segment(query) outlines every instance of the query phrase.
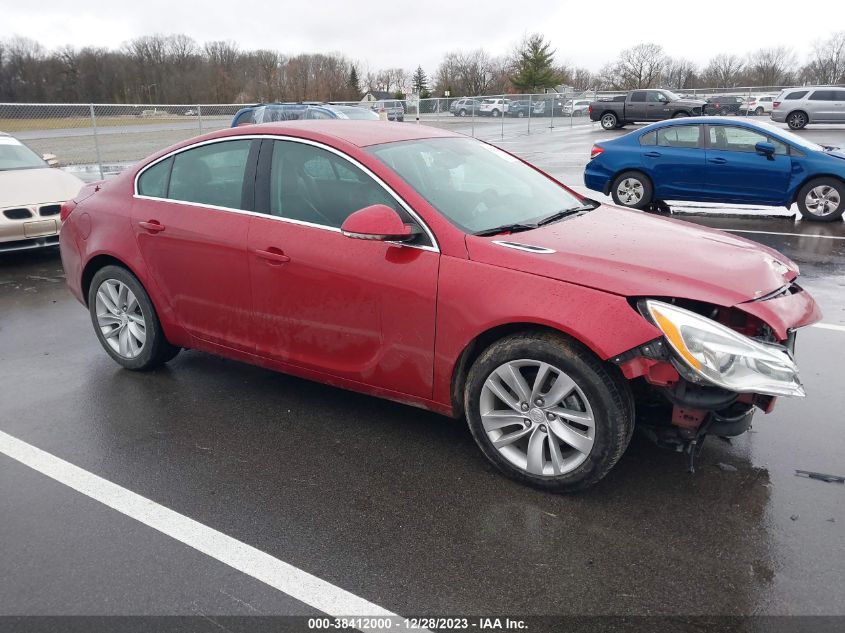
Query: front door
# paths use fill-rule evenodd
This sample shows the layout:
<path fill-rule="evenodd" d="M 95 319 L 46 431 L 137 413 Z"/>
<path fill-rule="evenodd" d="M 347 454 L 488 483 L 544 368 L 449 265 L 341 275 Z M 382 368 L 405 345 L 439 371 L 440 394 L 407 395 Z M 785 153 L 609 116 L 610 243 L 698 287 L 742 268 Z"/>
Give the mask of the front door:
<path fill-rule="evenodd" d="M 710 125 L 707 132 L 706 167 L 704 174 L 705 187 L 710 198 L 730 202 L 782 205 L 791 175 L 792 166 L 788 145 L 749 128 L 725 125 Z M 762 141 L 775 144 L 776 154 L 770 158 L 756 151 L 755 146 Z"/>
<path fill-rule="evenodd" d="M 378 202 L 393 207 L 411 223 L 413 218 L 383 186 L 361 168 L 333 151 L 312 144 L 278 140 L 263 143 L 259 171 L 257 208 L 267 215 L 252 218 L 248 237 L 256 346 L 260 355 L 297 366 L 410 395 L 431 397 L 436 299 L 439 254 L 425 234 L 416 245 L 402 245 L 344 237 L 339 227 L 352 212 Z"/>
<path fill-rule="evenodd" d="M 181 152 L 149 168 L 138 177 L 139 196 L 133 204 L 132 223 L 141 255 L 152 278 L 180 324 L 191 334 L 203 340 L 248 352 L 252 347 L 249 323 L 251 313 L 247 249 L 247 235 L 250 216 L 239 212 L 250 203 L 251 184 L 244 182 L 254 143 L 250 140 L 231 140 L 204 145 Z"/>

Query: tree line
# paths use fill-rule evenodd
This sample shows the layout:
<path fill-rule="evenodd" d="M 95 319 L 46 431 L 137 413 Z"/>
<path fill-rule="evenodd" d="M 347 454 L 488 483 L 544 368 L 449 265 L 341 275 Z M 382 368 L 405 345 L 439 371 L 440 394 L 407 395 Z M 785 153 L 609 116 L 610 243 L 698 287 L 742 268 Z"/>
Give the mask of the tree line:
<path fill-rule="evenodd" d="M 507 54 L 496 56 L 483 49 L 446 51 L 438 67 L 429 75 L 420 67 L 413 71 L 397 67 L 371 71 L 340 53 L 305 53 L 290 56 L 268 49 L 244 50 L 232 41 L 214 41 L 201 44 L 186 35 L 152 35 L 135 38 L 118 49 L 67 46 L 51 51 L 31 39 L 18 36 L 0 41 L 0 102 L 199 103 L 227 103 L 312 100 L 321 101 L 359 100 L 365 92 L 388 93 L 400 99 L 411 92 L 426 97 L 539 92 L 565 84 L 577 90 L 626 90 L 635 88 L 660 87 L 682 90 L 708 87 L 771 86 L 798 84 L 835 84 L 845 82 L 845 30 L 816 41 L 808 58 L 800 62 L 794 50 L 783 46 L 766 47 L 744 56 L 721 52 L 702 66 L 683 58 L 671 57 L 658 43 L 643 43 L 624 50 L 597 72 L 563 63 L 549 40 L 541 34 L 528 35 Z"/>

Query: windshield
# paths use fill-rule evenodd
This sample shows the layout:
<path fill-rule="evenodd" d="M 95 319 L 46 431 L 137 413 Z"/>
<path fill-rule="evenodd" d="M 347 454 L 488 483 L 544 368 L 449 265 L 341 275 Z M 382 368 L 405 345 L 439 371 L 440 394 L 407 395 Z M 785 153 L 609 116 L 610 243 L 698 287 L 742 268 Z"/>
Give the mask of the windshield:
<path fill-rule="evenodd" d="M 12 137 L 4 136 L 0 136 L 0 171 L 11 170 L 24 169 L 45 168 L 47 165 L 44 160 L 27 147 Z"/>
<path fill-rule="evenodd" d="M 824 151 L 823 147 L 789 131 L 780 128 L 767 122 L 762 121 L 755 124 L 765 129 L 769 133 L 773 133 L 785 141 L 812 151 Z"/>
<path fill-rule="evenodd" d="M 466 232 L 475 233 L 510 224 L 532 224 L 565 210 L 580 207 L 583 203 L 577 196 L 541 173 L 501 150 L 476 140 L 465 138 L 440 138 L 391 143 L 372 146 L 368 150 L 397 173 L 451 222 Z"/>
<path fill-rule="evenodd" d="M 379 116 L 371 110 L 367 110 L 357 107 L 337 107 L 334 109 L 348 119 L 379 120 Z"/>
<path fill-rule="evenodd" d="M 662 90 L 661 92 L 671 101 L 680 100 L 681 98 L 680 96 L 668 90 Z"/>

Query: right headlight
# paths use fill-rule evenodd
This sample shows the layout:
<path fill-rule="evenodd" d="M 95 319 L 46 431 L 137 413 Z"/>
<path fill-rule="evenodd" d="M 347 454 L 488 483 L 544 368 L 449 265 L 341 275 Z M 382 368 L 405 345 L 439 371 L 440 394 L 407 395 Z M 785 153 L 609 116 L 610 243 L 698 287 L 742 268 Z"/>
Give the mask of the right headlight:
<path fill-rule="evenodd" d="M 739 393 L 753 393 L 803 397 L 805 393 L 800 381 L 796 364 L 787 350 L 779 345 L 760 342 L 740 334 L 713 320 L 671 304 L 654 300 L 646 300 L 645 304 L 648 315 L 656 326 L 661 330 L 680 361 L 697 375 L 713 385 Z"/>

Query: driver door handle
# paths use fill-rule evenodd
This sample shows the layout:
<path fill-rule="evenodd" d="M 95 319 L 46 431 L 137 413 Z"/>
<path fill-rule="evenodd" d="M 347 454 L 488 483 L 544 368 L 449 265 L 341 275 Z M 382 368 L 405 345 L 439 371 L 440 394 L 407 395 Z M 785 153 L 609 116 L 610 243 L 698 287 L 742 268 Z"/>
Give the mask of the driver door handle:
<path fill-rule="evenodd" d="M 727 159 L 718 157 L 712 157 L 714 158 L 709 158 L 708 161 L 715 164 L 725 164 L 728 162 Z"/>
<path fill-rule="evenodd" d="M 266 250 L 256 249 L 254 252 L 257 256 L 267 261 L 271 265 L 279 265 L 290 262 L 290 257 L 285 254 L 282 250 L 275 247 L 270 247 Z"/>

